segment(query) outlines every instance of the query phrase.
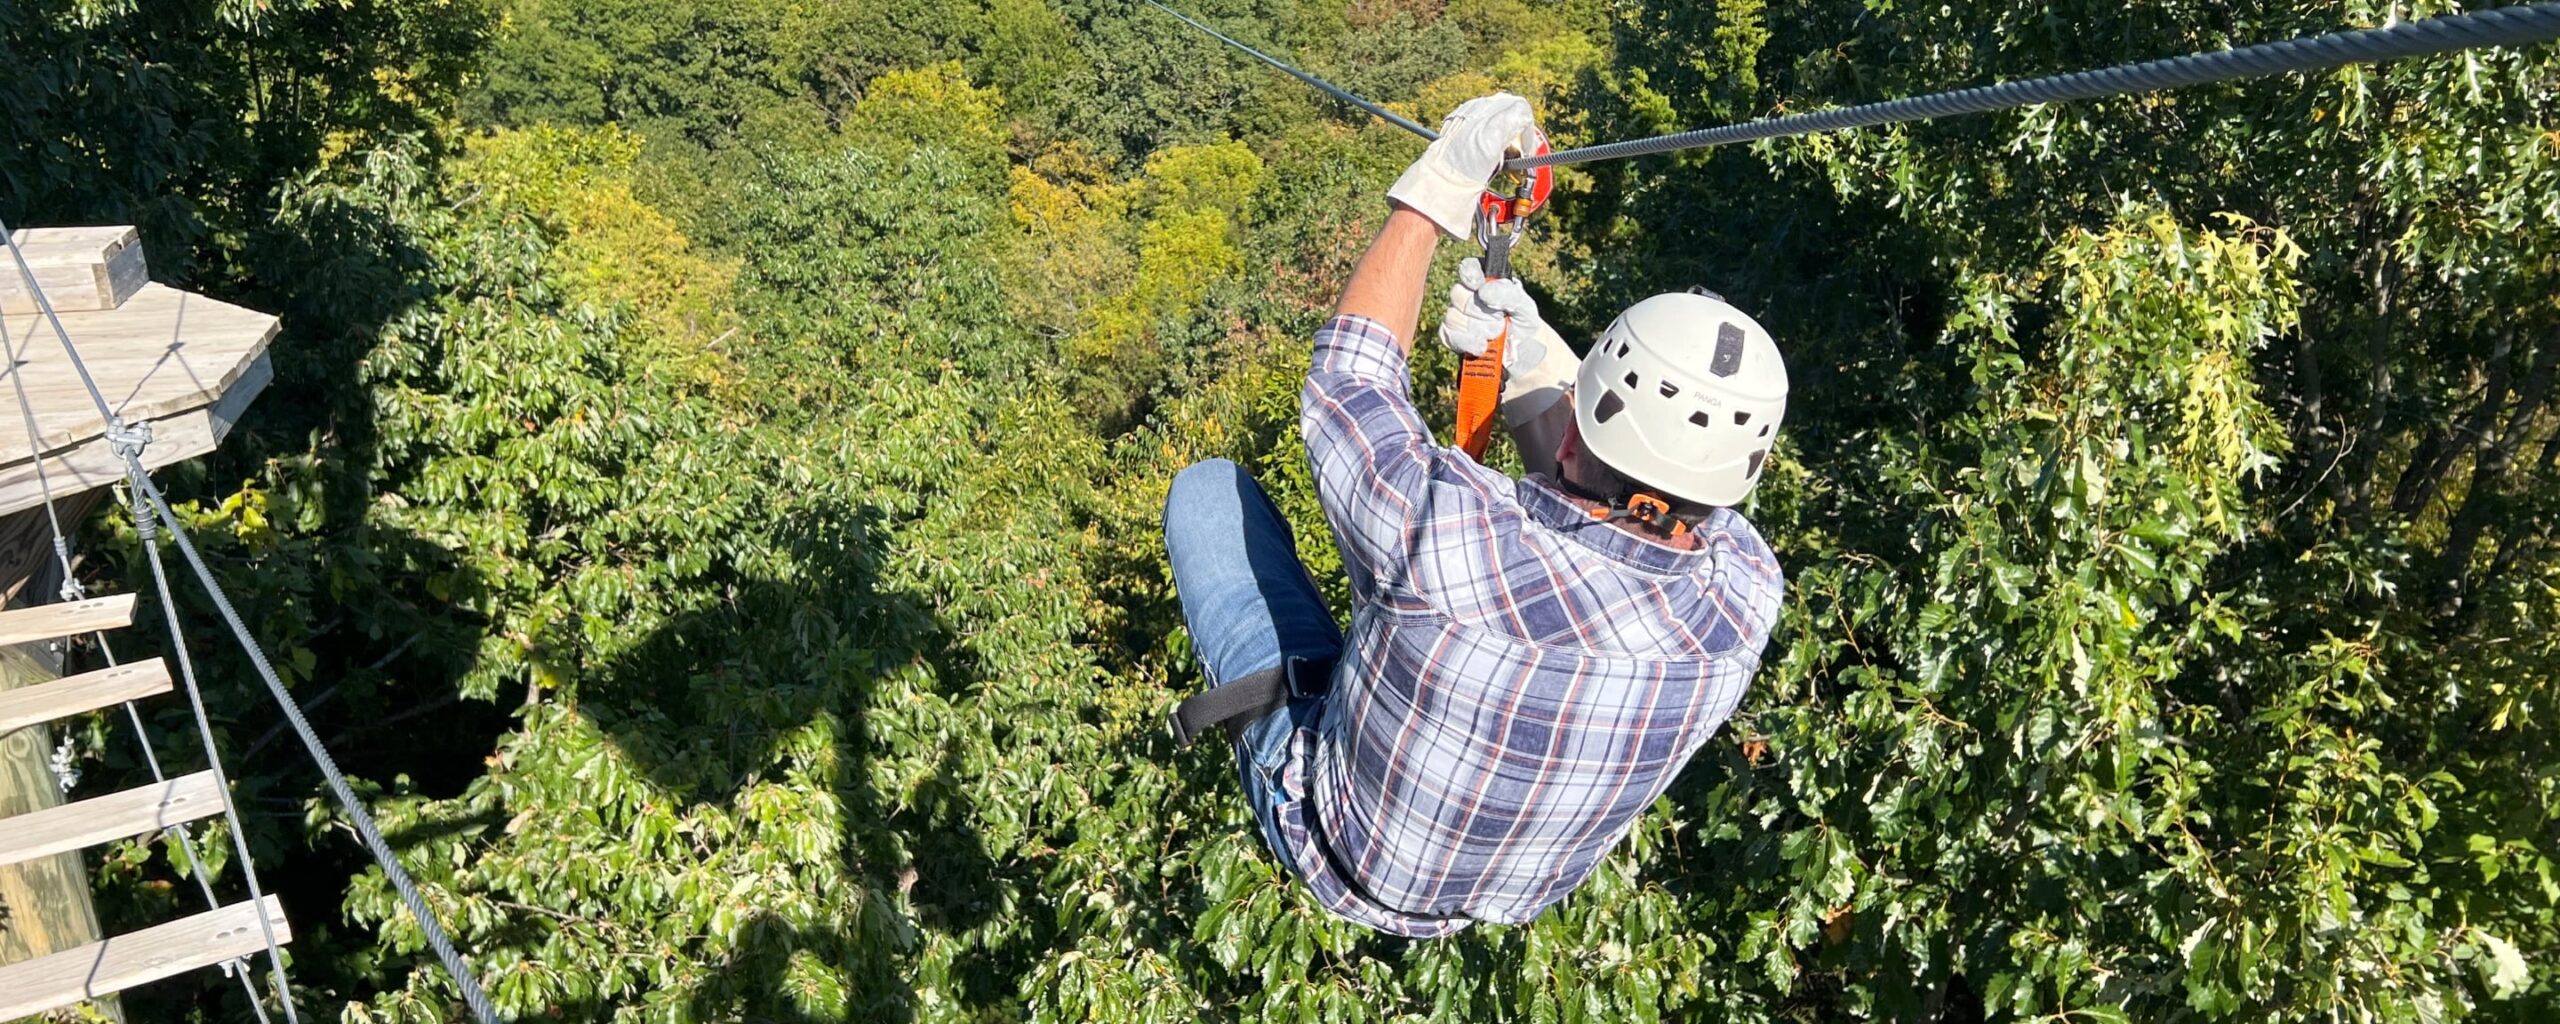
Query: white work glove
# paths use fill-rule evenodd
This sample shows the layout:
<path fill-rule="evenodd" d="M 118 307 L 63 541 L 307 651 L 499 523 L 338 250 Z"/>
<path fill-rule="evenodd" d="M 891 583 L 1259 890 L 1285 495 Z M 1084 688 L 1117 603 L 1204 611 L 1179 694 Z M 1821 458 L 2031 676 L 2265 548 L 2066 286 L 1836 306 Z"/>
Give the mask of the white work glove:
<path fill-rule="evenodd" d="M 1463 260 L 1439 330 L 1443 345 L 1466 356 L 1482 355 L 1492 339 L 1508 328 L 1499 408 L 1530 472 L 1555 473 L 1555 452 L 1572 422 L 1570 392 L 1581 362 L 1561 336 L 1541 318 L 1537 306 L 1516 279 L 1485 280 L 1479 259 Z"/>
<path fill-rule="evenodd" d="M 1462 103 L 1442 122 L 1441 135 L 1389 190 L 1389 198 L 1425 216 L 1451 236 L 1462 240 L 1471 238 L 1480 197 L 1510 151 L 1522 146 L 1536 125 L 1528 100 L 1512 94 L 1499 92 Z"/>
<path fill-rule="evenodd" d="M 1486 280 L 1480 259 L 1470 257 L 1459 265 L 1459 281 L 1450 288 L 1448 305 L 1438 332 L 1443 345 L 1465 356 L 1482 356 L 1492 339 L 1509 330 L 1502 361 L 1507 375 L 1515 375 L 1544 363 L 1550 348 L 1565 350 L 1564 342 L 1541 318 L 1536 304 L 1516 278 Z"/>

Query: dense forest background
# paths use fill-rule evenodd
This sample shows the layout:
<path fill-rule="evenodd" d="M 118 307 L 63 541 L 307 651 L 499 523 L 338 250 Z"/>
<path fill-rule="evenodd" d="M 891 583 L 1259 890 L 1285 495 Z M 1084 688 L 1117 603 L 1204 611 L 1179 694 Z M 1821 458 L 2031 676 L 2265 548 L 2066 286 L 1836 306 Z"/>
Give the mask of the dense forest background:
<path fill-rule="evenodd" d="M 521 1020 L 740 1021 L 2541 1021 L 2560 1016 L 2560 727 L 2552 719 L 2560 608 L 2560 51 L 2501 51 L 1569 170 L 1522 273 L 1577 340 L 1643 295 L 1704 282 L 1758 313 L 1786 346 L 1797 395 L 1775 467 L 1748 509 L 1791 569 L 1783 626 L 1745 709 L 1582 892 L 1535 923 L 1420 944 L 1371 935 L 1319 913 L 1259 847 L 1221 751 L 1173 749 L 1161 716 L 1197 685 L 1161 563 L 1158 503 L 1180 465 L 1226 455 L 1272 480 L 1321 576 L 1334 568 L 1293 425 L 1306 342 L 1417 146 L 1122 0 L 33 0 L 0 5 L 0 209 L 13 224 L 139 223 L 158 277 L 283 316 L 276 382 L 226 448 L 165 481 L 506 1015 Z M 1497 86 L 1531 95 L 1560 142 L 1578 143 L 2442 12 L 2456 4 L 1814 0 L 1192 0 L 1188 8 L 1426 120 Z M 309 1020 L 445 1022 L 459 1004 L 236 655 L 201 652 L 255 851 L 297 925 L 291 964 Z M 192 892 L 157 845 L 105 855 L 99 897 L 113 927 L 168 919 Z M 129 997 L 136 1019 L 246 1020 L 237 985 L 204 971 Z M 140 771 L 134 738 L 100 717 L 75 737 L 83 793 L 122 787 Z M 84 538 L 98 587 L 131 589 L 139 548 L 107 515 Z M 1423 407 L 1447 409 L 1447 354 L 1423 347 Z M 176 705 L 158 701 L 164 755 L 189 764 Z"/>

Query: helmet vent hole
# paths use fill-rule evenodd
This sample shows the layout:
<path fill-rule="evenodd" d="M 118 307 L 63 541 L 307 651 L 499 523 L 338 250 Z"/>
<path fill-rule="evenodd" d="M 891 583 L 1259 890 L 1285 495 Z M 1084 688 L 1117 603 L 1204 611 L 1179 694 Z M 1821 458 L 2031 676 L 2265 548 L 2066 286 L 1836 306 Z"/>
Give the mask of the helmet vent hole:
<path fill-rule="evenodd" d="M 1640 383 L 1638 375 L 1635 372 L 1631 371 L 1625 375 L 1624 379 L 1625 385 L 1631 389 L 1640 388 Z"/>
<path fill-rule="evenodd" d="M 1713 426 L 1713 422 L 1707 413 L 1702 411 L 1692 413 L 1688 420 L 1693 425 L 1703 428 L 1709 428 Z"/>
<path fill-rule="evenodd" d="M 1734 412 L 1734 421 L 1735 425 L 1748 425 L 1751 414 L 1747 411 L 1738 411 Z"/>
<path fill-rule="evenodd" d="M 1767 450 L 1763 449 L 1753 453 L 1750 457 L 1746 473 L 1746 477 L 1756 477 L 1762 469 Z"/>
<path fill-rule="evenodd" d="M 1625 403 L 1614 390 L 1607 390 L 1599 401 L 1594 412 L 1594 418 L 1597 423 L 1607 423 L 1625 408 Z"/>
<path fill-rule="evenodd" d="M 1666 399 L 1676 397 L 1680 390 L 1675 383 L 1666 380 L 1659 385 L 1659 394 Z"/>
<path fill-rule="evenodd" d="M 1626 357 L 1632 348 L 1628 343 L 1621 341 L 1617 347 L 1616 355 L 1621 358 Z"/>
<path fill-rule="evenodd" d="M 1759 437 L 1766 437 L 1771 433 L 1772 425 L 1764 424 L 1759 432 Z"/>

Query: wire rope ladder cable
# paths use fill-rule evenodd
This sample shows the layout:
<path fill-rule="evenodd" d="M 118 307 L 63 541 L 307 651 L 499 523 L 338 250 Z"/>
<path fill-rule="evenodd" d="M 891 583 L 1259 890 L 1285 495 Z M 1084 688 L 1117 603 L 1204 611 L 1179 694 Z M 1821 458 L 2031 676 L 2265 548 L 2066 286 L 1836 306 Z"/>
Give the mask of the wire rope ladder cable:
<path fill-rule="evenodd" d="M 263 681 L 375 861 L 382 868 L 475 1019 L 483 1024 L 496 1024 L 498 1018 L 481 987 L 373 821 L 281 680 L 162 494 L 152 482 L 141 457 L 141 444 L 148 436 L 135 434 L 107 402 L 71 338 L 43 293 L 7 225 L 0 222 L 0 242 L 5 242 L 35 302 L 105 422 L 115 453 L 123 463 L 135 506 L 149 511 L 166 530 Z M 160 569 L 156 547 L 146 541 L 165 606 L 168 602 L 166 575 Z M 173 637 L 183 662 L 183 642 Z M 276 945 L 270 933 L 267 945 L 272 952 Z M 280 980 L 283 974 L 280 959 L 275 962 Z"/>
<path fill-rule="evenodd" d="M 85 587 L 78 581 L 45 462 L 41 431 L 23 380 L 27 346 L 32 346 L 37 325 L 31 320 L 25 341 L 6 336 L 10 380 L 28 438 L 29 452 L 62 581 L 59 596 L 68 602 L 86 597 Z M 265 896 L 246 842 L 205 710 L 190 673 L 188 677 L 191 705 L 210 767 L 222 796 L 222 805 L 253 904 Z M 160 839 L 178 847 L 188 859 L 190 873 L 209 909 L 219 910 L 221 905 L 189 827 L 182 824 L 160 828 Z M 298 1012 L 271 923 L 262 913 L 258 918 L 278 997 L 290 1024 L 299 1024 Z M 122 702 L 155 784 L 165 785 L 169 782 L 134 701 Z M 53 315 L 50 304 L 7 226 L 0 224 L 0 233 L 27 288 L 49 320 Z M 222 961 L 221 970 L 239 981 L 257 1020 L 264 1024 L 270 1020 L 242 959 Z M 187 661 L 183 641 L 175 630 L 174 610 L 162 589 L 164 608 L 170 609 L 173 642 L 183 666 Z M 110 668 L 119 664 L 104 630 L 93 634 Z M 122 430 L 109 415 L 111 435 Z"/>
<path fill-rule="evenodd" d="M 228 775 L 215 748 L 215 739 L 175 606 L 155 537 L 141 508 L 137 507 L 135 516 L 138 541 L 150 563 L 170 637 L 170 649 L 178 664 L 183 685 L 208 756 L 209 767 L 225 797 L 222 803 L 224 816 L 238 846 L 252 903 L 262 903 L 265 895 L 248 861 L 244 828 L 230 794 Z M 291 998 L 271 920 L 263 913 L 257 916 L 281 993 L 287 1022 L 299 1023 L 298 1010 Z M 128 465 L 139 465 L 139 445 L 133 445 L 134 456 Z"/>
<path fill-rule="evenodd" d="M 2543 2 L 2443 16 L 2091 70 L 2019 80 L 1574 149 L 1508 161 L 1505 168 L 1517 170 L 1637 157 L 1681 150 L 1823 132 L 1996 111 L 2015 107 L 2161 91 L 2256 77 L 2326 70 L 2353 64 L 2382 62 L 2488 47 L 2519 46 L 2560 39 L 2560 2 Z"/>

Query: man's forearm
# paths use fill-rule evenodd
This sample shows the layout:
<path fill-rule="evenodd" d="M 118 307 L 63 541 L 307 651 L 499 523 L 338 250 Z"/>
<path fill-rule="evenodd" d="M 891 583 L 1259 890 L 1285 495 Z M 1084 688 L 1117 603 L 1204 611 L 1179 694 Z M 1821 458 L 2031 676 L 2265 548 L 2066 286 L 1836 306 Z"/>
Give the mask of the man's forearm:
<path fill-rule="evenodd" d="M 1352 274 L 1339 302 L 1338 313 L 1365 317 L 1383 325 L 1392 332 L 1398 345 L 1409 355 L 1414 342 L 1427 274 L 1441 234 L 1431 220 L 1398 204 Z"/>

